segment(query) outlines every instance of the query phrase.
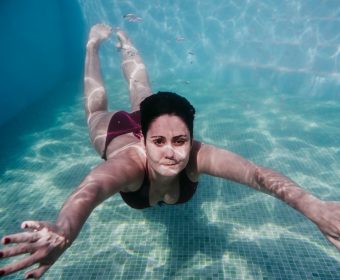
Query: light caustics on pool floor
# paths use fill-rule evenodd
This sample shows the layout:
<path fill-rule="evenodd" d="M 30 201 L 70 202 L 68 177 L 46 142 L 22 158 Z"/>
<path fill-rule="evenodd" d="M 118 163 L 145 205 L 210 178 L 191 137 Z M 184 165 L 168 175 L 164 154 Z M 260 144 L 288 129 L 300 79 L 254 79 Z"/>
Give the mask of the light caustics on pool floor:
<path fill-rule="evenodd" d="M 279 170 L 319 197 L 329 200 L 340 200 L 340 129 L 337 122 L 340 118 L 339 90 L 339 17 L 340 7 L 337 1 L 243 1 L 80 1 L 88 28 L 98 21 L 125 28 L 140 51 L 147 65 L 153 90 L 175 91 L 189 98 L 197 108 L 195 135 L 197 139 L 229 149 L 259 164 Z M 313 279 L 340 279 L 340 256 L 338 251 L 328 243 L 314 225 L 299 214 L 276 199 L 231 182 L 205 176 L 201 178 L 195 198 L 185 205 L 157 207 L 140 211 L 128 208 L 117 195 L 96 208 L 75 243 L 47 273 L 44 279 Z M 21 222 L 27 219 L 53 220 L 66 198 L 92 168 L 102 161 L 90 145 L 84 116 L 81 90 L 72 88 L 58 91 L 54 100 L 36 105 L 12 122 L 15 132 L 7 126 L 2 132 L 0 156 L 0 235 L 17 231 Z M 114 48 L 116 41 L 113 35 L 101 48 L 102 65 L 111 109 L 128 108 L 127 89 L 119 69 L 120 59 Z M 123 16 L 130 12 L 141 18 L 141 22 L 129 22 Z M 6 279 L 22 279 L 22 273 L 17 273 Z"/>
<path fill-rule="evenodd" d="M 74 244 L 46 275 L 45 279 L 183 279 L 192 277 L 198 279 L 338 279 L 340 275 L 340 256 L 336 249 L 329 245 L 315 226 L 287 206 L 271 197 L 224 180 L 203 176 L 194 199 L 185 205 L 157 207 L 141 211 L 128 208 L 118 196 L 111 198 L 94 211 Z M 339 200 L 339 149 L 340 130 L 336 123 L 340 113 L 339 103 L 329 100 L 310 101 L 301 97 L 284 97 L 245 88 L 217 88 L 207 83 L 193 82 L 182 89 L 182 94 L 191 98 L 198 111 L 195 130 L 196 138 L 232 150 L 260 164 L 274 168 L 288 175 L 309 191 L 324 199 Z M 58 109 L 54 117 L 54 125 L 44 127 L 23 135 L 17 135 L 21 140 L 17 156 L 8 160 L 6 168 L 2 170 L 0 194 L 1 200 L 1 234 L 16 231 L 21 221 L 28 219 L 50 220 L 54 218 L 66 197 L 93 166 L 101 161 L 89 144 L 80 93 L 78 98 Z M 118 106 L 128 108 L 127 92 L 122 90 L 117 94 L 109 93 L 109 100 L 115 99 Z M 117 88 L 122 86 L 122 80 L 108 87 Z M 21 274 L 15 274 L 7 279 L 21 279 Z"/>

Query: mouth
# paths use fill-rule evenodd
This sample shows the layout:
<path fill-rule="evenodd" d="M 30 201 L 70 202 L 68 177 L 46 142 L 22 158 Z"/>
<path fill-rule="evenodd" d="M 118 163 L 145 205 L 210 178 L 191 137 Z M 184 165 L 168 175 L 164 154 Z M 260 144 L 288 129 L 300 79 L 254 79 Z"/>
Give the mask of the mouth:
<path fill-rule="evenodd" d="M 177 162 L 172 162 L 174 163 L 165 163 L 162 165 L 166 166 L 170 167 L 168 166 L 174 166 L 178 164 Z"/>

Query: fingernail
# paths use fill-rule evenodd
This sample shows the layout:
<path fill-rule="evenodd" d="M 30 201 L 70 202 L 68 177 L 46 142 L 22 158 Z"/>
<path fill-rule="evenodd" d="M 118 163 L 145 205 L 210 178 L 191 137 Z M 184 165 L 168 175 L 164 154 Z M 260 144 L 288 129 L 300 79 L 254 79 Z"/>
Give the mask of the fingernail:
<path fill-rule="evenodd" d="M 10 243 L 10 238 L 5 238 L 3 242 L 5 245 L 9 243 Z"/>

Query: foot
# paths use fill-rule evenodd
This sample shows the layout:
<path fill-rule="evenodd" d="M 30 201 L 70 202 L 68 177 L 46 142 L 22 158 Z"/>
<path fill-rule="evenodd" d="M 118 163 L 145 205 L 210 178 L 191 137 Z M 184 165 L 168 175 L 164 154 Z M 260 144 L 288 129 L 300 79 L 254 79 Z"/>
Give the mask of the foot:
<path fill-rule="evenodd" d="M 96 24 L 91 28 L 87 45 L 88 46 L 94 44 L 92 45 L 97 45 L 102 41 L 108 38 L 112 31 L 112 27 L 108 25 L 102 24 Z"/>
<path fill-rule="evenodd" d="M 116 32 L 117 37 L 119 41 L 119 42 L 117 45 L 116 44 L 117 48 L 126 49 L 133 48 L 132 42 L 130 40 L 125 32 L 119 29 Z"/>
<path fill-rule="evenodd" d="M 136 55 L 137 54 L 137 50 L 134 47 L 132 43 L 129 38 L 125 32 L 119 29 L 117 29 L 116 32 L 117 37 L 119 41 L 116 45 L 117 48 L 125 51 L 127 55 L 131 57 Z"/>

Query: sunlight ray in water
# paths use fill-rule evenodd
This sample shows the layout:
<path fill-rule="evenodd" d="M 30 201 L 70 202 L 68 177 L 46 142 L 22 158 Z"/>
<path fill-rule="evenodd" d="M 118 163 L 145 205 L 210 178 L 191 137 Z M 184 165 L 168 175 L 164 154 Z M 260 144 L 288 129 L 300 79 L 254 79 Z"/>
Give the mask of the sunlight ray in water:
<path fill-rule="evenodd" d="M 140 50 L 148 67 L 153 91 L 174 91 L 188 98 L 197 109 L 194 134 L 198 140 L 225 148 L 261 165 L 275 169 L 287 175 L 308 191 L 325 200 L 340 200 L 340 169 L 339 36 L 339 6 L 324 1 L 314 5 L 301 1 L 153 1 L 91 1 L 79 0 L 88 26 L 101 21 L 126 29 Z M 268 279 L 340 279 L 340 253 L 329 244 L 315 226 L 294 210 L 272 197 L 232 182 L 202 175 L 195 197 L 184 205 L 156 207 L 143 210 L 130 209 L 117 194 L 97 207 L 88 220 L 76 241 L 48 272 L 44 279 Z M 21 222 L 28 219 L 54 220 L 64 201 L 91 169 L 102 161 L 90 144 L 84 112 L 81 81 L 75 81 L 76 85 L 66 85 L 53 94 L 52 101 L 43 99 L 15 119 L 2 130 L 0 161 L 0 235 L 17 231 Z M 111 37 L 101 50 L 104 78 L 108 95 L 110 110 L 122 109 L 129 110 L 128 89 L 121 73 L 119 56 L 114 47 L 115 39 Z M 21 274 L 14 274 L 7 279 L 22 279 Z"/>

